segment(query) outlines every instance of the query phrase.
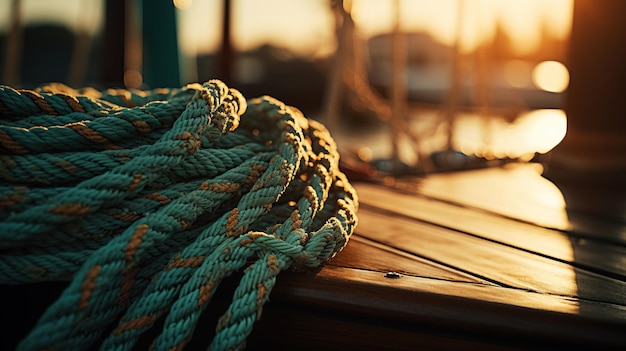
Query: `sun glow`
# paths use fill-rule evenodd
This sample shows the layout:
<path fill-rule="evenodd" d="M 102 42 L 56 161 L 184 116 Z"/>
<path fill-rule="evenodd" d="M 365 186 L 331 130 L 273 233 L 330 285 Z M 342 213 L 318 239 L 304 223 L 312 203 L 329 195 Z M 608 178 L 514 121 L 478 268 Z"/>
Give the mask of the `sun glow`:
<path fill-rule="evenodd" d="M 527 0 L 523 1 L 507 0 L 400 0 L 400 29 L 410 31 L 425 31 L 444 44 L 454 44 L 457 31 L 457 11 L 462 10 L 462 16 L 460 45 L 463 50 L 471 50 L 481 43 L 493 39 L 499 25 L 515 44 L 514 50 L 521 54 L 532 52 L 540 44 L 542 33 L 558 39 L 566 38 L 570 32 L 573 7 L 573 0 Z M 268 42 L 287 47 L 299 54 L 308 55 L 330 54 L 336 44 L 334 37 L 334 21 L 329 2 L 321 1 L 270 0 L 266 1 L 240 0 L 233 2 L 233 40 L 238 49 L 243 50 L 256 47 Z M 181 47 L 185 52 L 203 52 L 216 50 L 219 46 L 222 7 L 220 1 L 191 1 L 175 0 L 179 3 L 192 4 L 184 11 L 179 11 Z M 352 0 L 350 8 L 358 30 L 365 39 L 381 33 L 388 33 L 393 27 L 393 1 L 365 0 Z"/>
<path fill-rule="evenodd" d="M 450 46 L 456 40 L 457 26 L 461 26 L 461 36 L 460 41 L 461 49 L 465 51 L 471 50 L 481 43 L 493 39 L 499 25 L 515 44 L 513 49 L 520 54 L 531 52 L 537 49 L 544 33 L 558 39 L 566 38 L 570 34 L 573 9 L 573 0 L 528 0 L 524 1 L 506 0 L 450 0 L 428 1 L 403 0 L 399 3 L 401 10 L 401 30 L 422 30 L 428 32 L 436 39 Z M 365 37 L 391 31 L 393 24 L 392 20 L 393 2 L 383 2 L 375 0 L 353 0 L 353 14 L 357 25 Z M 462 11 L 462 16 L 457 16 L 458 10 Z M 457 23 L 457 18 L 461 18 L 461 23 Z"/>
<path fill-rule="evenodd" d="M 527 145 L 532 145 L 538 153 L 546 153 L 559 144 L 566 134 L 567 124 L 566 114 L 563 110 L 549 109 L 531 111 L 525 114 L 516 122 L 520 129 L 524 131 L 523 143 Z"/>
<path fill-rule="evenodd" d="M 463 10 L 461 44 L 464 49 L 472 48 L 481 42 L 492 39 L 498 25 L 508 34 L 516 45 L 514 49 L 522 53 L 536 49 L 542 34 L 548 34 L 556 38 L 566 38 L 570 33 L 573 8 L 573 0 L 527 0 L 523 1 L 507 0 L 400 0 L 401 13 L 400 26 L 402 30 L 424 30 L 446 44 L 452 44 L 456 38 L 457 10 Z M 328 1 L 272 0 L 263 1 L 239 0 L 233 2 L 233 40 L 239 49 L 253 48 L 266 42 L 275 42 L 302 54 L 320 53 L 329 54 L 335 46 L 334 21 Z M 182 52 L 190 53 L 213 51 L 219 47 L 223 1 L 173 0 L 173 4 L 179 9 L 178 18 Z M 60 21 L 71 27 L 77 26 L 86 11 L 91 13 L 93 8 L 101 11 L 104 7 L 102 0 L 83 2 L 76 0 L 55 0 L 43 1 L 23 0 L 24 22 L 49 21 Z M 364 38 L 390 31 L 393 25 L 393 1 L 352 0 L 352 10 L 355 21 Z M 102 26 L 102 16 L 90 16 L 88 22 L 90 31 L 96 31 Z M 8 13 L 9 1 L 0 2 L 0 13 Z M 0 20 L 0 30 L 6 30 L 8 19 L 4 15 Z"/>
<path fill-rule="evenodd" d="M 555 61 L 544 61 L 540 63 L 533 69 L 532 76 L 533 81 L 537 87 L 545 91 L 558 93 L 565 91 L 569 83 L 569 71 L 562 63 Z"/>

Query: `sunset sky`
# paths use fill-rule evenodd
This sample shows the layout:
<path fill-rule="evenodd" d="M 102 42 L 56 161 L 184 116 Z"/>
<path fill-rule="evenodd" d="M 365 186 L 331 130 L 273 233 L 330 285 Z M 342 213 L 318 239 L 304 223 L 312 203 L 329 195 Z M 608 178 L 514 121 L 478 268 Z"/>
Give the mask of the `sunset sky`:
<path fill-rule="evenodd" d="M 456 40 L 458 11 L 462 11 L 460 46 L 467 51 L 482 41 L 491 40 L 496 28 L 499 23 L 516 45 L 515 49 L 519 54 L 530 53 L 539 46 L 541 33 L 546 31 L 556 38 L 567 38 L 571 28 L 573 0 L 399 0 L 400 28 L 409 31 L 426 31 L 442 43 L 451 44 Z M 233 43 L 238 50 L 250 50 L 266 43 L 286 48 L 303 57 L 317 57 L 332 54 L 336 44 L 334 37 L 334 19 L 329 0 L 232 0 L 233 27 L 232 32 Z M 215 52 L 219 49 L 222 23 L 223 0 L 174 0 L 178 8 L 179 42 L 184 62 L 191 62 L 197 54 Z M 22 0 L 23 23 L 48 22 L 62 23 L 73 29 L 80 28 L 94 34 L 102 31 L 104 0 Z M 394 24 L 394 1 L 366 0 L 352 0 L 350 6 L 358 31 L 364 39 L 390 31 Z M 504 136 L 506 149 L 514 144 L 544 150 L 550 149 L 562 139 L 565 132 L 565 114 L 537 115 L 532 121 L 542 120 L 536 129 L 529 121 L 525 129 L 552 133 L 544 137 L 536 132 L 532 133 L 534 141 L 546 139 L 547 145 L 528 144 L 525 139 L 515 143 L 510 136 Z M 532 78 L 536 86 L 543 90 L 556 92 L 565 90 L 569 78 L 566 68 L 558 62 L 548 61 L 536 66 Z M 10 1 L 0 1 L 0 31 L 7 31 L 10 20 Z M 513 60 L 513 73 L 520 73 L 519 65 L 525 67 L 524 72 L 531 72 L 530 64 Z M 459 144 L 480 149 L 483 141 L 477 139 L 472 142 L 469 137 Z M 515 80 L 510 84 L 521 87 L 530 85 L 530 74 L 524 73 L 524 81 L 522 85 Z M 184 77 L 194 75 L 191 67 Z"/>
<path fill-rule="evenodd" d="M 498 21 L 519 46 L 520 53 L 532 51 L 539 43 L 542 25 L 556 37 L 565 37 L 570 32 L 573 0 L 527 0 L 523 1 L 507 0 L 399 0 L 401 13 L 400 28 L 408 30 L 421 30 L 429 32 L 436 38 L 450 45 L 455 40 L 457 12 L 461 7 L 464 17 L 462 47 L 469 48 L 475 46 L 478 41 L 491 39 Z M 246 0 L 235 0 L 233 4 L 233 36 L 237 47 L 243 50 L 253 48 L 265 42 L 286 46 L 304 55 L 323 55 L 332 51 L 335 44 L 333 38 L 334 24 L 329 1 L 311 0 L 268 0 L 264 1 Z M 192 5 L 179 12 L 182 48 L 187 52 L 215 50 L 218 46 L 221 8 L 221 2 L 213 0 L 186 0 Z M 393 1 L 363 0 L 352 0 L 352 9 L 358 30 L 365 38 L 390 31 L 393 25 Z"/>
<path fill-rule="evenodd" d="M 455 40 L 457 12 L 459 8 L 463 9 L 463 36 L 461 40 L 462 48 L 471 48 L 480 40 L 489 39 L 493 34 L 498 21 L 503 27 L 518 45 L 517 50 L 521 53 L 533 50 L 538 44 L 542 25 L 557 37 L 566 36 L 570 31 L 573 0 L 437 0 L 400 0 L 401 18 L 400 27 L 407 30 L 425 30 L 441 41 L 449 44 Z M 236 47 L 241 50 L 251 49 L 266 42 L 286 47 L 301 55 L 311 56 L 328 54 L 333 50 L 335 43 L 333 38 L 334 24 L 329 1 L 321 0 L 233 0 L 233 37 Z M 221 23 L 222 0 L 176 0 L 180 7 L 178 11 L 180 45 L 185 54 L 216 51 L 218 47 Z M 82 27 L 94 33 L 101 28 L 103 0 L 22 0 L 24 21 L 28 23 L 45 20 L 63 23 L 73 28 Z M 393 23 L 393 1 L 363 0 L 352 0 L 352 11 L 359 31 L 365 38 L 391 30 Z M 10 1 L 0 1 L 0 30 L 7 30 Z"/>

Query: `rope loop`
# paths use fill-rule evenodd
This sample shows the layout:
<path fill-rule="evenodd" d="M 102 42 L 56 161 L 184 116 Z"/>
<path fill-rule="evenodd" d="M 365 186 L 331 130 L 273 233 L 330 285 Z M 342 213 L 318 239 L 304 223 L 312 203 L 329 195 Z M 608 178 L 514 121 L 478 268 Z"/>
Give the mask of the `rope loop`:
<path fill-rule="evenodd" d="M 151 347 L 156 350 L 182 350 L 191 339 L 196 325 L 222 280 L 236 272 L 243 272 L 226 313 L 220 317 L 211 350 L 242 349 L 281 271 L 319 266 L 344 249 L 357 223 L 358 198 L 339 166 L 339 155 L 334 141 L 324 125 L 306 118 L 299 110 L 267 96 L 246 100 L 241 93 L 218 80 L 171 89 L 138 90 L 75 88 L 56 83 L 25 91 L 0 85 L 0 284 L 15 284 L 65 280 L 68 285 L 60 297 L 48 307 L 30 333 L 20 343 L 17 350 L 72 349 L 132 350 L 147 330 L 161 328 Z"/>

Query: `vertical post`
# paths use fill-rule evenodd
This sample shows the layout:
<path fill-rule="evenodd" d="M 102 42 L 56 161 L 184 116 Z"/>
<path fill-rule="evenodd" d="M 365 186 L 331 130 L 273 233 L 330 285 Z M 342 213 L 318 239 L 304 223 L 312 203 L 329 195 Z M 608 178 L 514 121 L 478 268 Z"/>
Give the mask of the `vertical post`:
<path fill-rule="evenodd" d="M 15 86 L 20 82 L 20 78 L 22 49 L 22 34 L 21 11 L 21 0 L 12 0 L 10 10 L 10 23 L 6 46 L 6 60 L 4 70 L 4 81 L 6 85 Z"/>
<path fill-rule="evenodd" d="M 406 73 L 407 50 L 406 45 L 406 38 L 400 31 L 400 0 L 395 0 L 393 5 L 394 7 L 394 25 L 392 33 L 392 80 L 390 85 L 391 105 L 391 139 L 392 153 L 391 157 L 393 162 L 394 168 L 397 167 L 399 158 L 399 144 L 402 131 L 403 121 L 405 117 L 406 109 L 407 90 Z M 394 169 L 394 173 L 397 173 L 397 169 Z"/>
<path fill-rule="evenodd" d="M 454 149 L 453 136 L 454 138 L 454 128 L 460 97 L 462 87 L 461 84 L 461 62 L 460 47 L 464 18 L 464 11 L 465 9 L 463 0 L 459 0 L 457 3 L 456 26 L 455 40 L 452 49 L 452 68 L 450 78 L 450 82 L 449 93 L 446 112 L 447 132 L 447 146 L 445 151 L 445 155 L 449 156 Z M 448 159 L 446 156 L 446 163 Z M 445 167 L 449 166 L 447 163 Z"/>
<path fill-rule="evenodd" d="M 103 33 L 104 33 L 103 46 L 103 52 L 101 60 L 101 83 L 106 87 L 123 87 L 124 83 L 125 33 L 126 4 L 124 0 L 106 0 L 105 7 L 105 19 Z"/>
<path fill-rule="evenodd" d="M 223 0 L 223 15 L 222 36 L 220 52 L 218 58 L 219 62 L 218 65 L 218 75 L 221 80 L 228 85 L 233 85 L 232 74 L 232 62 L 234 58 L 231 38 L 232 18 L 232 5 L 231 0 Z"/>
<path fill-rule="evenodd" d="M 327 78 L 325 93 L 321 111 L 322 114 L 321 119 L 326 122 L 327 126 L 331 132 L 336 130 L 338 126 L 338 119 L 341 107 L 341 101 L 345 89 L 343 77 L 348 65 L 348 47 L 351 43 L 350 36 L 352 35 L 351 28 L 349 28 L 352 24 L 348 14 L 344 7 L 343 0 L 331 0 L 330 3 L 335 19 L 335 35 L 337 42 L 337 47 L 331 59 L 330 73 Z"/>
<path fill-rule="evenodd" d="M 143 77 L 144 81 L 150 88 L 167 87 L 178 87 L 180 84 L 180 75 L 176 15 L 176 10 L 171 0 L 142 0 L 142 16 L 143 58 Z"/>
<path fill-rule="evenodd" d="M 617 214 L 626 219 L 626 202 L 624 198 L 626 185 L 626 95 L 625 83 L 626 79 L 626 52 L 621 48 L 626 40 L 626 1 L 616 0 L 575 0 L 574 5 L 574 13 L 568 61 L 571 79 L 567 93 L 565 105 L 568 121 L 568 130 L 564 139 L 553 151 L 544 175 L 555 183 L 563 192 L 569 207 L 579 207 L 583 210 L 601 212 L 605 215 Z M 586 188 L 587 194 L 581 194 Z M 621 205 L 614 202 L 621 200 Z"/>
<path fill-rule="evenodd" d="M 142 66 L 143 62 L 143 46 L 141 12 L 141 4 L 136 1 L 127 1 L 126 10 L 126 31 L 125 35 L 124 80 L 125 88 L 142 88 L 143 82 Z"/>

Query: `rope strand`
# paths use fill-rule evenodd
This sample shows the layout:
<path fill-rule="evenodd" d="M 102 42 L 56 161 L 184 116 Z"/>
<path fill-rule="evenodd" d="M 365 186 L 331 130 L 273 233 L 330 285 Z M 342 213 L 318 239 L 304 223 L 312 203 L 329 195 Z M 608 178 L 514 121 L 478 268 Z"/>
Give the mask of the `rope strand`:
<path fill-rule="evenodd" d="M 300 111 L 268 96 L 245 101 L 241 94 L 216 79 L 202 84 L 191 84 L 182 88 L 145 91 L 74 89 L 61 84 L 47 85 L 31 91 L 0 86 L 0 284 L 69 281 L 69 285 L 17 347 L 19 351 L 49 348 L 80 350 L 98 348 L 105 350 L 131 350 L 145 332 L 164 322 L 152 345 L 154 350 L 182 350 L 191 339 L 197 323 L 223 279 L 238 271 L 244 272 L 225 314 L 219 320 L 211 350 L 242 349 L 281 271 L 295 267 L 317 267 L 343 249 L 356 225 L 357 195 L 339 168 L 339 156 L 333 139 L 322 124 L 306 119 Z"/>

